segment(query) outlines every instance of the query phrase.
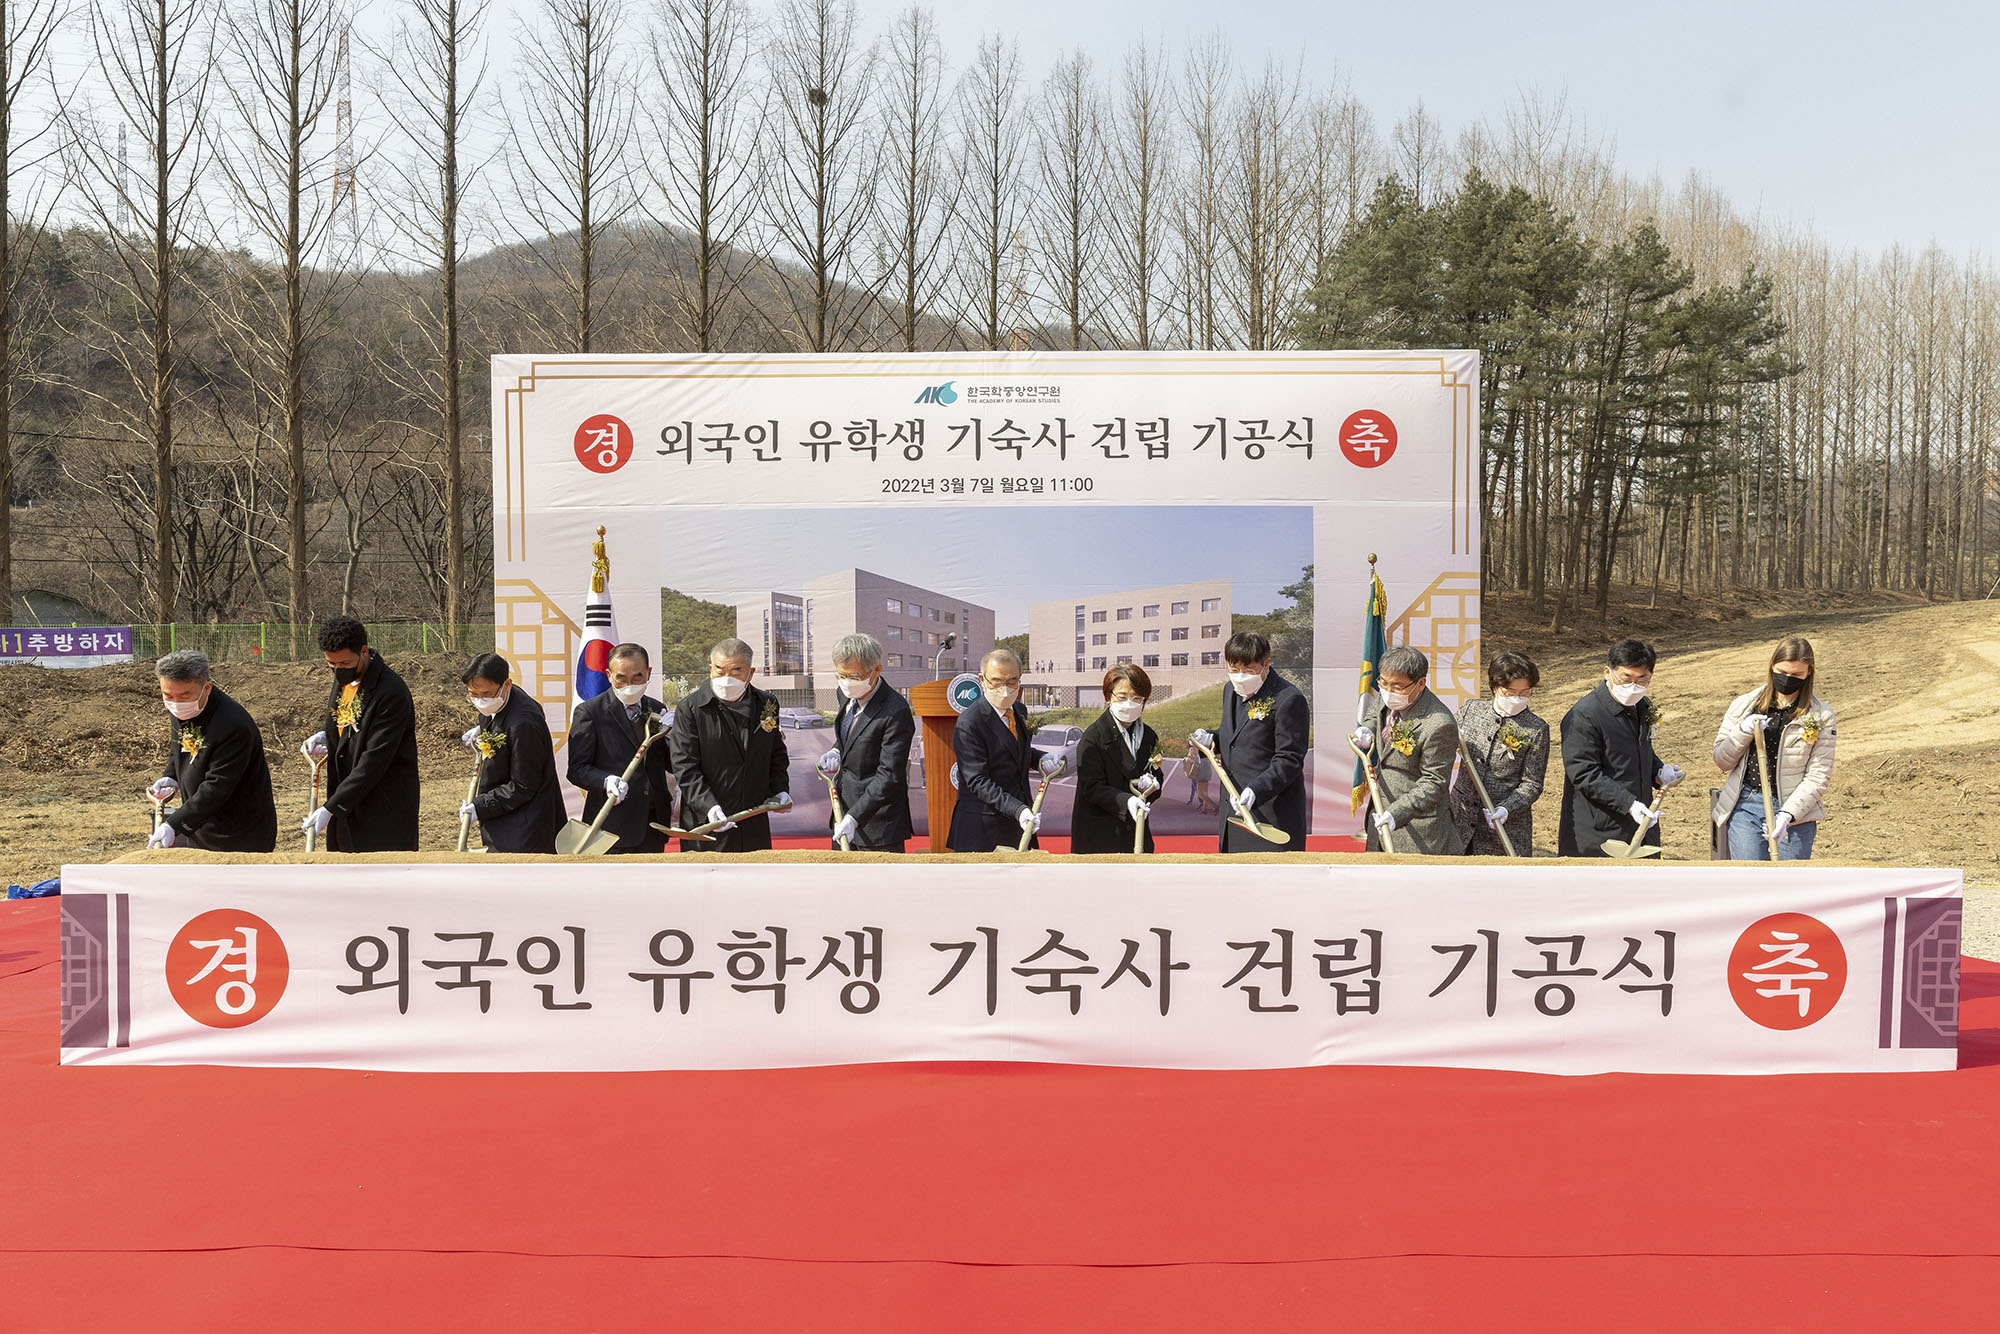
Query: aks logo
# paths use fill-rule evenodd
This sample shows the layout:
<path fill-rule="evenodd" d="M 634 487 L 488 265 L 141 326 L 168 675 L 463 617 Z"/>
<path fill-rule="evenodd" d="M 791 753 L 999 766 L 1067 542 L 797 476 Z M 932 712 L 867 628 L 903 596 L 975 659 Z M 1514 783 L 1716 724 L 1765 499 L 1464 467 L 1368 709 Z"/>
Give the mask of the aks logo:
<path fill-rule="evenodd" d="M 947 381 L 940 384 L 925 387 L 913 401 L 918 404 L 933 404 L 950 405 L 957 401 L 958 393 L 952 388 L 954 381 Z"/>

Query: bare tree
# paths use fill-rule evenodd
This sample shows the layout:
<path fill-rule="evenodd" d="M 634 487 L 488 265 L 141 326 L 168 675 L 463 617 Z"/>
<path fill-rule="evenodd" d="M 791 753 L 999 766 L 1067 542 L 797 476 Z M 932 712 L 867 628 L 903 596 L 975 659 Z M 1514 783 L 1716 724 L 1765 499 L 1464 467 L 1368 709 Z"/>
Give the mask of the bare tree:
<path fill-rule="evenodd" d="M 1406 116 L 1395 124 L 1390 137 L 1392 166 L 1421 206 L 1436 202 L 1446 185 L 1445 164 L 1446 145 L 1443 128 L 1433 117 L 1420 99 Z"/>
<path fill-rule="evenodd" d="M 668 290 L 689 340 L 699 352 L 719 351 L 741 326 L 743 317 L 726 315 L 755 266 L 757 185 L 754 165 L 763 109 L 745 80 L 755 39 L 751 15 L 739 0 L 657 0 L 647 46 L 649 86 L 641 122 L 647 141 L 643 157 L 653 190 L 643 204 L 661 230 L 660 239 L 672 267 Z"/>
<path fill-rule="evenodd" d="M 522 275 L 537 289 L 553 289 L 553 298 L 524 303 L 519 311 L 533 337 L 546 347 L 587 353 L 600 348 L 605 307 L 616 290 L 618 270 L 607 275 L 602 246 L 634 206 L 635 184 L 631 153 L 635 114 L 634 87 L 625 53 L 629 33 L 623 0 L 537 0 L 540 23 L 524 42 L 508 114 L 512 194 L 523 221 L 532 228 L 515 255 Z"/>
<path fill-rule="evenodd" d="M 963 230 L 959 252 L 967 321 L 980 345 L 990 350 L 1005 347 L 1016 315 L 1010 289 L 1014 284 L 1012 251 L 1023 220 L 1023 141 L 1019 47 L 994 35 L 981 40 L 974 62 L 961 79 L 957 95 L 959 137 L 965 161 L 965 188 L 960 215 Z"/>
<path fill-rule="evenodd" d="M 875 151 L 867 115 L 874 56 L 858 45 L 856 12 L 852 0 L 785 0 L 767 56 L 776 110 L 770 121 L 767 148 L 768 211 L 784 260 L 774 270 L 790 337 L 806 351 L 823 352 L 850 345 L 867 313 L 872 295 L 862 283 L 857 261 L 875 205 Z"/>
<path fill-rule="evenodd" d="M 1080 50 L 1056 64 L 1044 84 L 1041 112 L 1036 126 L 1039 206 L 1037 212 L 1038 255 L 1043 282 L 1058 323 L 1065 328 L 1068 349 L 1077 350 L 1096 344 L 1091 328 L 1099 322 L 1101 268 L 1104 258 L 1102 113 L 1089 58 Z"/>
<path fill-rule="evenodd" d="M 933 15 L 916 5 L 896 16 L 888 36 L 882 168 L 885 191 L 882 227 L 883 287 L 900 347 L 913 352 L 932 339 L 921 332 L 951 277 L 943 245 L 958 201 L 960 178 L 950 167 L 942 102 L 944 60 Z"/>
<path fill-rule="evenodd" d="M 1234 262 L 1233 305 L 1247 348 L 1260 351 L 1274 346 L 1289 321 L 1289 303 L 1300 276 L 1299 222 L 1307 197 L 1299 187 L 1303 163 L 1300 127 L 1302 92 L 1297 69 L 1288 72 L 1274 61 L 1267 64 L 1258 81 L 1245 87 L 1234 105 L 1226 179 L 1237 206 L 1221 213 L 1219 230 Z"/>
<path fill-rule="evenodd" d="M 477 102 L 484 77 L 483 31 L 487 0 L 409 0 L 414 14 L 399 21 L 380 62 L 388 71 L 406 149 L 381 196 L 400 250 L 412 269 L 402 286 L 408 320 L 423 344 L 425 355 L 409 364 L 401 386 L 425 410 L 441 448 L 441 484 L 436 488 L 444 519 L 439 607 L 450 637 L 467 617 L 464 377 L 465 363 L 459 272 L 467 241 L 467 199 L 477 187 L 482 163 L 472 150 Z"/>
<path fill-rule="evenodd" d="M 57 192 L 33 188 L 17 194 L 15 179 L 43 164 L 55 154 L 54 119 L 33 130 L 17 120 L 17 107 L 30 80 L 46 74 L 51 43 L 66 14 L 58 4 L 24 5 L 18 0 L 0 0 L 0 616 L 11 618 L 13 597 L 12 518 L 14 475 L 12 413 L 20 392 L 16 338 L 22 272 L 34 263 Z"/>
<path fill-rule="evenodd" d="M 1124 338 L 1136 349 L 1151 350 L 1158 316 L 1159 292 L 1168 233 L 1159 223 L 1172 189 L 1170 170 L 1173 157 L 1169 98 L 1164 67 L 1157 53 L 1143 42 L 1126 55 L 1112 112 L 1107 193 L 1111 199 L 1108 230 L 1112 258 L 1113 305 L 1121 308 Z"/>
<path fill-rule="evenodd" d="M 1196 45 L 1186 57 L 1179 99 L 1182 140 L 1189 157 L 1180 176 L 1181 194 L 1178 211 L 1181 305 L 1187 346 L 1205 351 L 1226 345 L 1229 340 L 1221 318 L 1225 296 L 1221 266 L 1225 212 L 1228 92 L 1231 66 L 1229 51 L 1218 36 Z"/>
<path fill-rule="evenodd" d="M 179 335 L 186 314 L 178 290 L 190 261 L 186 253 L 203 168 L 202 129 L 213 62 L 209 38 L 213 15 L 205 0 L 95 0 L 89 12 L 89 33 L 108 105 L 97 115 L 85 109 L 73 119 L 69 175 L 80 207 L 107 239 L 85 275 L 95 297 L 72 332 L 108 353 L 123 382 L 112 386 L 91 375 L 74 384 L 110 430 L 142 439 L 151 451 L 151 483 L 145 508 L 152 537 L 150 562 L 144 568 L 154 617 L 163 623 L 175 620 L 177 600 L 174 530 L 174 463 Z M 129 128 L 137 142 L 143 176 L 127 172 L 123 131 Z"/>

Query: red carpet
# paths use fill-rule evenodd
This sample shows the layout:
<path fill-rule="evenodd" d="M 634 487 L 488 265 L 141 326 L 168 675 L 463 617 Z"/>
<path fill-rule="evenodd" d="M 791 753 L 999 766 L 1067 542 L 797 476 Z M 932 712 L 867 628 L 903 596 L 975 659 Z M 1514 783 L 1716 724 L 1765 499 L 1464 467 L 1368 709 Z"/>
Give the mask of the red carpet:
<path fill-rule="evenodd" d="M 1963 1069 L 1951 1074 L 1751 1078 L 1588 1077 L 1361 1068 L 1215 1073 L 1001 1065 L 844 1067 L 796 1071 L 525 1076 L 55 1067 L 55 902 L 0 905 L 0 1084 L 8 1114 L 0 1177 L 0 1330 L 705 1329 L 1306 1329 L 1905 1330 L 1937 1324 L 1989 1327 L 2000 1285 L 2000 966 L 1967 960 Z"/>

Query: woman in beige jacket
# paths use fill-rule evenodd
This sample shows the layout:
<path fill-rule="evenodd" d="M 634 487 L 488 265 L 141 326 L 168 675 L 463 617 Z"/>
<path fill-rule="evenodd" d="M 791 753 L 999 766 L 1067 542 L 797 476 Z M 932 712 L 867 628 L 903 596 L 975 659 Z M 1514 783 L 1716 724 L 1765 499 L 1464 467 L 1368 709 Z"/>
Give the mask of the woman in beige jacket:
<path fill-rule="evenodd" d="M 1760 688 L 1735 698 L 1726 713 L 1714 746 L 1714 762 L 1727 777 L 1712 807 L 1712 819 L 1725 827 L 1730 860 L 1767 860 L 1768 854 L 1762 784 L 1756 771 L 1756 733 L 1763 731 L 1774 805 L 1771 834 L 1778 840 L 1781 860 L 1810 859 L 1819 821 L 1826 815 L 1823 798 L 1830 780 L 1836 749 L 1836 727 L 1833 709 L 1814 693 L 1814 658 L 1811 643 L 1795 636 L 1781 641 L 1773 651 L 1768 678 Z"/>

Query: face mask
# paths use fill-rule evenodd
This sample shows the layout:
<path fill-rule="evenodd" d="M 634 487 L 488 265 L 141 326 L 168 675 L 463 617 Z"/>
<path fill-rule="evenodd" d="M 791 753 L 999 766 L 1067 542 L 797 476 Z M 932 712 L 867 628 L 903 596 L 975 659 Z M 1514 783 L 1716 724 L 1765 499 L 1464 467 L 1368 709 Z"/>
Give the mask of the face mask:
<path fill-rule="evenodd" d="M 195 701 L 163 701 L 165 709 L 178 720 L 186 721 L 199 715 L 206 703 L 207 692 L 205 690 L 203 697 Z"/>
<path fill-rule="evenodd" d="M 334 678 L 336 683 L 343 687 L 356 681 L 361 673 L 359 667 L 351 668 L 336 667 L 334 671 Z"/>
<path fill-rule="evenodd" d="M 1643 684 L 1610 683 L 1608 688 L 1610 693 L 1621 706 L 1629 707 L 1634 705 L 1648 694 L 1648 686 Z"/>
<path fill-rule="evenodd" d="M 1229 679 L 1240 697 L 1248 699 L 1258 693 L 1266 678 L 1266 673 L 1230 672 Z"/>
<path fill-rule="evenodd" d="M 748 683 L 735 677 L 711 677 L 711 687 L 716 695 L 725 702 L 733 702 L 742 697 L 747 688 Z"/>
<path fill-rule="evenodd" d="M 485 716 L 492 716 L 501 711 L 506 701 L 506 692 L 490 697 L 469 697 L 469 701 L 478 712 Z"/>
<path fill-rule="evenodd" d="M 1808 684 L 1808 678 L 1791 676 L 1774 670 L 1771 674 L 1771 683 L 1777 694 L 1789 696 L 1798 694 Z"/>
<path fill-rule="evenodd" d="M 1493 698 L 1493 705 L 1497 715 L 1504 718 L 1518 715 L 1528 707 L 1529 700 L 1525 697 L 1520 696 L 1496 694 Z"/>
<path fill-rule="evenodd" d="M 1408 709 L 1416 700 L 1422 687 L 1417 687 L 1406 693 L 1400 693 L 1383 690 L 1382 695 L 1383 702 L 1393 711 L 1402 711 Z"/>
<path fill-rule="evenodd" d="M 1018 687 L 999 688 L 987 687 L 984 691 L 985 698 L 998 710 L 1004 712 L 1010 710 L 1019 693 Z"/>
<path fill-rule="evenodd" d="M 636 684 L 614 687 L 613 692 L 616 698 L 624 705 L 629 707 L 637 703 L 644 695 L 646 688 L 646 683 L 642 682 Z"/>
<path fill-rule="evenodd" d="M 1109 706 L 1109 710 L 1116 721 L 1122 725 L 1129 726 L 1140 718 L 1144 707 L 1144 700 L 1122 700 L 1113 702 Z"/>
<path fill-rule="evenodd" d="M 872 677 L 859 681 L 842 679 L 839 683 L 840 692 L 850 701 L 859 701 L 871 694 L 878 678 Z"/>

